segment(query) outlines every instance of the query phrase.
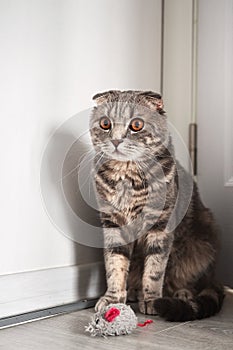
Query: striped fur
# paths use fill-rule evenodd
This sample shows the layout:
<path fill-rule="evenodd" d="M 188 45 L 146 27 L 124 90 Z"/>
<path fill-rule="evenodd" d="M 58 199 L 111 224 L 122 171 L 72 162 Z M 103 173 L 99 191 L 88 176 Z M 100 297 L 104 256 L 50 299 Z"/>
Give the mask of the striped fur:
<path fill-rule="evenodd" d="M 126 300 L 137 300 L 141 312 L 147 314 L 157 314 L 170 321 L 183 321 L 203 318 L 211 316 L 220 310 L 224 295 L 222 286 L 215 280 L 215 267 L 218 250 L 217 230 L 211 213 L 201 202 L 196 184 L 194 183 L 192 198 L 182 222 L 171 232 L 166 227 L 174 209 L 179 189 L 177 164 L 174 158 L 174 151 L 167 127 L 161 96 L 157 93 L 136 91 L 109 91 L 93 96 L 98 106 L 94 108 L 90 121 L 90 132 L 93 144 L 96 151 L 95 162 L 96 175 L 95 177 L 97 198 L 99 202 L 105 242 L 105 262 L 107 285 L 107 292 L 97 303 L 96 310 L 100 310 L 109 303 L 126 302 Z M 138 116 L 145 121 L 144 129 L 136 133 L 129 131 L 129 121 Z M 112 124 L 111 129 L 107 131 L 100 128 L 99 121 L 102 116 L 108 117 Z M 117 152 L 111 140 L 123 140 L 117 148 L 121 153 Z M 186 177 L 190 176 L 182 169 Z"/>

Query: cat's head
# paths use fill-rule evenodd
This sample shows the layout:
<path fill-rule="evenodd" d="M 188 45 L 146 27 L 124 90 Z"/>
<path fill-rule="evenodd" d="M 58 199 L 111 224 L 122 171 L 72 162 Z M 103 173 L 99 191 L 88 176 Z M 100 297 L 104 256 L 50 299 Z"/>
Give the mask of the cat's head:
<path fill-rule="evenodd" d="M 92 99 L 98 104 L 93 110 L 90 120 L 90 133 L 94 147 L 97 152 L 103 152 L 105 157 L 122 161 L 146 161 L 156 154 L 160 154 L 168 139 L 168 134 L 166 117 L 164 114 L 162 98 L 159 94 L 149 91 L 124 91 L 113 90 L 97 94 Z"/>

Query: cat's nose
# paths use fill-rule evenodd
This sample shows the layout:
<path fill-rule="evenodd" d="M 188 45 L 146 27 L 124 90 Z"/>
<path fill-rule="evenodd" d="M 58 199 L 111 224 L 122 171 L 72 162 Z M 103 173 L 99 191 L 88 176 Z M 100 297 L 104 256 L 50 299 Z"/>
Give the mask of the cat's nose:
<path fill-rule="evenodd" d="M 117 139 L 115 140 L 111 140 L 111 141 L 115 147 L 116 148 L 117 148 L 119 144 L 123 142 L 123 140 L 121 139 Z"/>

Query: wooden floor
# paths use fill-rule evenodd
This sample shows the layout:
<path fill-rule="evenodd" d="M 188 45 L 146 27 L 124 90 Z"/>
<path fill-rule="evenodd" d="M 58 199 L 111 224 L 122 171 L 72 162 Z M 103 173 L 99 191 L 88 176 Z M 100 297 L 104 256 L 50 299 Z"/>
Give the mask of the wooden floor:
<path fill-rule="evenodd" d="M 209 349 L 214 350 L 229 350 L 233 349 L 233 293 L 229 292 L 226 296 L 223 309 L 219 315 L 205 320 L 182 323 L 173 323 L 165 322 L 157 317 L 153 317 L 154 323 L 142 328 L 138 328 L 130 335 L 115 337 L 101 338 L 91 337 L 89 333 L 85 333 L 84 328 L 89 322 L 93 313 L 93 309 L 88 309 L 64 315 L 37 321 L 0 330 L 0 349 L 5 350 L 51 350 L 104 349 L 114 350 L 119 349 L 131 350 L 135 349 L 146 350 L 154 349 L 167 350 L 181 350 L 185 349 L 190 350 L 205 350 Z M 141 323 L 148 318 L 138 313 L 138 319 Z"/>

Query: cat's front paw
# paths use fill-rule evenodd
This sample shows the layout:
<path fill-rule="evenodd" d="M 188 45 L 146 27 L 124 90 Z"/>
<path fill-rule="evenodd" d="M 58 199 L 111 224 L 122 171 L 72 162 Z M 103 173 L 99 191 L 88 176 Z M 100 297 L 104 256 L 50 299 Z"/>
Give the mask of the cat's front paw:
<path fill-rule="evenodd" d="M 139 301 L 138 305 L 139 307 L 139 311 L 144 314 L 151 315 L 156 315 L 158 314 L 155 308 L 154 304 L 156 299 L 153 299 L 151 300 L 146 301 L 142 300 L 144 301 Z"/>
<path fill-rule="evenodd" d="M 95 312 L 100 311 L 110 304 L 123 303 L 127 302 L 126 301 L 126 293 L 120 294 L 122 295 L 112 297 L 112 296 L 106 294 L 99 299 L 95 306 Z"/>
<path fill-rule="evenodd" d="M 111 301 L 110 299 L 103 296 L 104 297 L 101 297 L 98 301 L 95 306 L 95 311 L 98 312 L 96 311 L 101 311 L 103 309 L 108 305 L 112 302 Z"/>

